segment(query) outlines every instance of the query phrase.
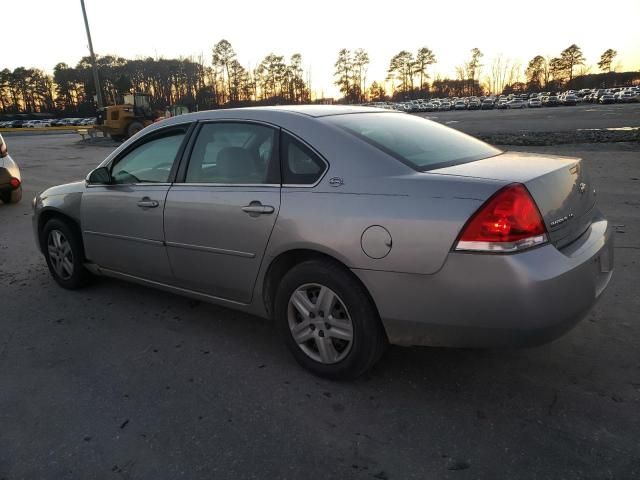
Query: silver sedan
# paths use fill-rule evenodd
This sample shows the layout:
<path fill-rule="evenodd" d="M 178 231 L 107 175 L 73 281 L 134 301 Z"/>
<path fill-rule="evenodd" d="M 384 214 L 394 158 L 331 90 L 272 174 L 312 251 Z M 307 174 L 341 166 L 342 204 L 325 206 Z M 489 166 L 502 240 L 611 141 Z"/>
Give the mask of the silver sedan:
<path fill-rule="evenodd" d="M 55 280 L 64 288 L 80 288 L 96 275 L 119 278 L 274 319 L 296 361 L 314 373 L 331 378 L 353 378 L 370 369 L 390 344 L 465 347 L 519 346 L 548 342 L 570 329 L 586 314 L 609 283 L 613 268 L 611 227 L 596 206 L 596 194 L 584 164 L 577 158 L 503 152 L 474 138 L 420 117 L 373 108 L 302 106 L 209 111 L 178 116 L 150 126 L 120 146 L 82 181 L 50 188 L 35 197 L 33 223 L 36 241 Z"/>

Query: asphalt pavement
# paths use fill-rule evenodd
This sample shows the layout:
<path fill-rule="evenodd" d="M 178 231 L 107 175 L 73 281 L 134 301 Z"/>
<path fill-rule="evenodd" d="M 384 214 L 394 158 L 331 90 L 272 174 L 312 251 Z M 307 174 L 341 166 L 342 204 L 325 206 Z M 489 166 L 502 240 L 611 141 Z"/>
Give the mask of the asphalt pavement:
<path fill-rule="evenodd" d="M 355 382 L 332 382 L 316 378 L 297 366 L 269 322 L 241 313 L 107 278 L 82 291 L 64 291 L 53 282 L 32 238 L 30 199 L 47 186 L 82 178 L 114 147 L 76 143 L 74 135 L 8 138 L 10 151 L 22 168 L 25 193 L 20 205 L 0 205 L 0 479 L 321 479 L 640 479 L 640 283 L 640 144 L 609 144 L 519 148 L 531 151 L 583 156 L 591 169 L 600 207 L 616 227 L 615 272 L 608 290 L 586 319 L 563 338 L 542 347 L 520 350 L 474 350 L 392 347 L 371 374 Z M 543 110 L 518 112 L 467 112 L 441 114 L 451 116 L 548 115 Z M 563 108 L 548 114 L 563 115 Z"/>
<path fill-rule="evenodd" d="M 429 112 L 416 114 L 439 122 L 470 134 L 482 134 L 532 132 L 563 132 L 581 129 L 636 128 L 640 127 L 640 103 L 600 105 L 596 104 L 582 104 L 575 106 L 567 106 L 515 109 Z"/>

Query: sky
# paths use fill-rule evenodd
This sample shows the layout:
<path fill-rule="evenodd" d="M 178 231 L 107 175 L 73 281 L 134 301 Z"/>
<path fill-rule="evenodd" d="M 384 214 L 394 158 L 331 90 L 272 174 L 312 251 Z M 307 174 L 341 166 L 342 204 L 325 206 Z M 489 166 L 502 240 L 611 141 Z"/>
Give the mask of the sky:
<path fill-rule="evenodd" d="M 212 46 L 222 38 L 230 41 L 243 65 L 252 69 L 270 52 L 288 57 L 301 52 L 305 69 L 310 70 L 311 86 L 316 96 L 338 96 L 333 80 L 333 67 L 339 48 L 365 48 L 371 60 L 366 80 L 384 80 L 391 56 L 402 50 L 415 51 L 423 45 L 433 50 L 438 61 L 430 70 L 431 75 L 455 76 L 455 66 L 469 59 L 471 48 L 478 47 L 484 54 L 483 62 L 486 73 L 494 57 L 500 55 L 523 65 L 537 54 L 556 56 L 565 48 L 574 43 L 580 46 L 594 74 L 601 53 L 609 47 L 619 51 L 615 63 L 620 70 L 640 70 L 640 0 L 617 0 L 606 19 L 602 19 L 603 10 L 584 0 L 540 0 L 534 3 L 495 0 L 443 2 L 405 0 L 401 2 L 310 0 L 250 0 L 224 2 L 216 0 L 85 0 L 96 54 L 115 54 L 126 58 L 151 57 L 175 58 L 201 55 L 210 64 Z M 89 55 L 79 0 L 24 0 L 2 2 L 2 37 L 5 41 L 0 53 L 0 68 L 37 67 L 49 72 L 61 61 L 74 66 L 82 56 Z"/>

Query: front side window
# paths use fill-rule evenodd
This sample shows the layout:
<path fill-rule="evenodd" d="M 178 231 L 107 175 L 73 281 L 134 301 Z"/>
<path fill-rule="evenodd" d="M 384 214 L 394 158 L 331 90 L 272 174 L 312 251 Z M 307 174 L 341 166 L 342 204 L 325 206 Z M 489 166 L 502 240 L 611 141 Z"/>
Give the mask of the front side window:
<path fill-rule="evenodd" d="M 188 128 L 184 127 L 153 135 L 151 139 L 136 147 L 117 160 L 112 169 L 113 183 L 118 184 L 147 183 L 168 183 L 172 167 Z"/>
<path fill-rule="evenodd" d="M 420 117 L 408 115 L 388 113 L 366 113 L 364 114 L 338 115 L 326 117 L 326 121 L 332 123 L 417 170 L 422 171 L 486 158 L 500 154 L 501 151 L 479 140 L 453 129 Z"/>
<path fill-rule="evenodd" d="M 216 122 L 203 125 L 199 133 L 193 148 L 185 179 L 185 183 L 242 184 L 280 184 L 278 161 L 275 154 L 276 137 L 277 131 L 270 127 L 257 124 L 235 122 L 231 123 Z"/>

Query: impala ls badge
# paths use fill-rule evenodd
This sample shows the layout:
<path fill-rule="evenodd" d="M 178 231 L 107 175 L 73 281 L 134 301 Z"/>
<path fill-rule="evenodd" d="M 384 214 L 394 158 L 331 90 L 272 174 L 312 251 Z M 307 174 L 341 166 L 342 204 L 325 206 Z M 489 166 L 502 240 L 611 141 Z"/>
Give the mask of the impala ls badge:
<path fill-rule="evenodd" d="M 587 188 L 587 184 L 585 183 L 580 183 L 578 187 L 579 192 L 582 194 L 584 194 L 586 192 Z"/>
<path fill-rule="evenodd" d="M 573 213 L 569 213 L 569 214 L 563 217 L 557 219 L 550 222 L 550 226 L 553 228 L 558 226 L 566 222 L 575 216 L 574 215 Z"/>
<path fill-rule="evenodd" d="M 343 179 L 339 177 L 331 177 L 333 178 L 329 179 L 329 184 L 334 187 L 338 187 L 343 185 L 344 183 Z"/>

